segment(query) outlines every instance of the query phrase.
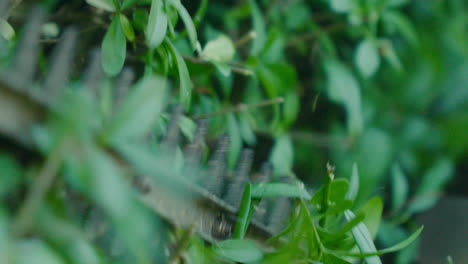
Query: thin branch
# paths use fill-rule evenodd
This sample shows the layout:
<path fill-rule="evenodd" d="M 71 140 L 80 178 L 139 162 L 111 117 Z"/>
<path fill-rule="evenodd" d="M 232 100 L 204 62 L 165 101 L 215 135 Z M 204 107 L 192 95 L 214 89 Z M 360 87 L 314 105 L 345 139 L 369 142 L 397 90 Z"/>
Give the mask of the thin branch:
<path fill-rule="evenodd" d="M 228 64 L 233 72 L 244 75 L 250 75 L 254 74 L 249 70 L 245 68 L 233 65 L 240 65 L 237 63 L 228 63 Z M 183 58 L 195 64 L 211 65 L 209 64 L 212 64 L 208 61 L 204 60 L 200 58 L 188 56 L 184 55 Z"/>
<path fill-rule="evenodd" d="M 211 118 L 216 116 L 225 115 L 231 113 L 233 113 L 245 111 L 252 108 L 257 108 L 283 103 L 285 98 L 281 97 L 277 97 L 277 98 L 270 99 L 256 103 L 250 104 L 238 104 L 237 106 L 229 108 L 216 112 L 209 113 L 205 114 L 195 115 L 190 118 L 196 119 L 200 119 Z"/>

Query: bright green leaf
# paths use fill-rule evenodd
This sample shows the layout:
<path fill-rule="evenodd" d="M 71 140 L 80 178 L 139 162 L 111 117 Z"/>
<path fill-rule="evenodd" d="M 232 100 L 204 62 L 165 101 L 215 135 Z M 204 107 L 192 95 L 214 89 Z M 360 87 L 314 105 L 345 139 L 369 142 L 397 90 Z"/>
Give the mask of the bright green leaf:
<path fill-rule="evenodd" d="M 39 264 L 60 264 L 65 263 L 57 253 L 45 243 L 43 241 L 35 239 L 31 239 L 29 240 L 22 240 L 17 242 L 16 247 L 17 254 L 16 255 L 16 260 L 15 264 L 28 264 L 32 263 Z"/>
<path fill-rule="evenodd" d="M 87 3 L 97 8 L 99 8 L 110 12 L 114 12 L 116 10 L 114 5 L 113 0 L 86 0 Z"/>
<path fill-rule="evenodd" d="M 346 198 L 350 200 L 354 200 L 357 196 L 359 189 L 359 176 L 358 167 L 356 163 L 353 163 L 352 171 L 349 182 L 349 187 L 348 191 L 346 195 Z"/>
<path fill-rule="evenodd" d="M 378 48 L 374 41 L 366 39 L 359 43 L 356 49 L 355 56 L 355 63 L 360 72 L 366 77 L 370 77 L 375 74 L 379 67 L 380 63 L 380 57 L 379 53 Z"/>
<path fill-rule="evenodd" d="M 340 13 L 345 13 L 351 11 L 351 10 L 353 7 L 353 0 L 330 0 L 329 2 L 331 7 L 335 12 Z"/>
<path fill-rule="evenodd" d="M 122 26 L 123 31 L 127 39 L 132 42 L 135 40 L 135 34 L 133 28 L 133 27 L 128 19 L 125 15 L 121 14 L 120 15 L 120 22 Z"/>
<path fill-rule="evenodd" d="M 168 19 L 166 14 L 163 9 L 163 0 L 152 0 L 150 12 L 145 32 L 146 36 L 146 42 L 150 48 L 155 48 L 159 46 L 165 38 L 167 30 L 168 23 Z"/>
<path fill-rule="evenodd" d="M 10 41 L 15 37 L 15 31 L 11 25 L 6 21 L 4 19 L 0 19 L 0 36 L 4 38 L 5 40 Z"/>
<path fill-rule="evenodd" d="M 252 210 L 251 203 L 252 203 L 251 196 L 251 184 L 247 184 L 245 187 L 242 197 L 238 216 L 237 217 L 236 223 L 233 235 L 233 238 L 238 239 L 243 239 L 249 224 L 249 220 L 250 210 Z"/>
<path fill-rule="evenodd" d="M 201 56 L 205 59 L 211 61 L 224 62 L 228 62 L 232 60 L 235 54 L 235 49 L 234 45 L 232 41 L 228 36 L 224 35 L 219 35 L 218 37 L 208 42 L 203 49 Z"/>
<path fill-rule="evenodd" d="M 251 196 L 254 198 L 262 198 L 282 196 L 289 197 L 307 199 L 312 199 L 310 195 L 305 189 L 293 184 L 279 183 L 261 183 L 259 184 L 252 185 Z"/>
<path fill-rule="evenodd" d="M 104 37 L 102 44 L 102 65 L 105 72 L 111 76 L 117 75 L 122 69 L 125 61 L 126 53 L 126 41 L 125 37 L 120 21 L 119 16 L 114 16 L 112 22 L 107 31 Z"/>
<path fill-rule="evenodd" d="M 214 252 L 225 259 L 236 262 L 248 263 L 260 261 L 263 257 L 263 253 L 260 247 L 254 242 L 250 240 L 230 239 L 232 240 L 225 240 L 216 244 L 213 249 Z"/>

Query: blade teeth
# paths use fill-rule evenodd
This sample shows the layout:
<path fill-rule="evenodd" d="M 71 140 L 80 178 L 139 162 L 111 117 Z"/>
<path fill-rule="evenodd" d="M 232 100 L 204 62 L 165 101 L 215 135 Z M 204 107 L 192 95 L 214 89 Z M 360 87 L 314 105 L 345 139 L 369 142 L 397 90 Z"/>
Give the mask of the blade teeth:
<path fill-rule="evenodd" d="M 71 70 L 72 64 L 73 55 L 76 44 L 77 35 L 77 31 L 73 28 L 68 28 L 63 35 L 63 40 L 59 44 L 54 50 L 52 63 L 48 74 L 44 83 L 45 90 L 51 93 L 49 95 L 56 99 L 58 95 L 59 97 L 60 90 L 67 84 Z"/>
<path fill-rule="evenodd" d="M 176 146 L 177 146 L 179 142 L 180 130 L 178 124 L 180 119 L 183 114 L 184 110 L 182 105 L 176 105 L 175 109 L 173 111 L 168 125 L 166 137 L 162 143 L 162 148 L 166 150 L 174 150 Z"/>
<path fill-rule="evenodd" d="M 220 138 L 216 149 L 212 157 L 209 162 L 209 178 L 204 180 L 206 181 L 203 183 L 208 191 L 217 196 L 221 196 L 222 189 L 224 182 L 224 177 L 223 177 L 227 167 L 226 162 L 227 151 L 229 146 L 229 137 L 225 135 Z"/>
<path fill-rule="evenodd" d="M 197 125 L 197 129 L 193 140 L 192 143 L 187 146 L 185 151 L 186 155 L 187 163 L 191 166 L 195 166 L 200 163 L 201 159 L 204 141 L 206 134 L 207 134 L 208 124 L 207 120 L 200 120 Z"/>
<path fill-rule="evenodd" d="M 30 20 L 26 24 L 24 33 L 22 35 L 22 39 L 14 59 L 13 66 L 13 73 L 15 78 L 14 83 L 20 87 L 24 87 L 31 83 L 33 79 L 38 58 L 39 42 L 40 32 L 40 28 L 45 18 L 45 14 L 42 8 L 38 7 L 35 7 L 32 12 L 30 16 Z"/>
<path fill-rule="evenodd" d="M 250 149 L 244 149 L 241 154 L 239 162 L 236 170 L 233 177 L 230 180 L 227 187 L 226 194 L 223 198 L 227 202 L 232 205 L 236 208 L 238 208 L 242 198 L 240 194 L 242 193 L 245 186 L 248 181 L 248 175 L 252 166 L 253 160 L 253 151 Z"/>
<path fill-rule="evenodd" d="M 100 49 L 95 48 L 91 53 L 90 58 L 90 62 L 85 72 L 85 76 L 84 83 L 87 88 L 90 92 L 98 97 L 99 95 L 99 87 L 103 78 L 104 74 L 101 65 L 101 53 Z"/>
<path fill-rule="evenodd" d="M 117 91 L 115 97 L 115 105 L 119 105 L 122 100 L 127 93 L 133 82 L 135 78 L 135 75 L 132 69 L 128 67 L 125 67 L 119 77 L 117 81 Z"/>

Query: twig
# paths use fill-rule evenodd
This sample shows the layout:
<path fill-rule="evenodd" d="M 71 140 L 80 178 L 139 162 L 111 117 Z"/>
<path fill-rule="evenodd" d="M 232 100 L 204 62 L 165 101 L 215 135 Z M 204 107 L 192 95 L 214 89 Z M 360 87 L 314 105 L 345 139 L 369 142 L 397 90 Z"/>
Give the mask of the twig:
<path fill-rule="evenodd" d="M 14 235 L 20 236 L 28 232 L 34 220 L 34 216 L 36 212 L 40 207 L 40 205 L 45 195 L 50 188 L 61 166 L 63 155 L 66 145 L 66 141 L 64 141 L 56 147 L 50 154 L 34 183 L 31 190 L 25 200 L 18 213 L 13 228 Z"/>
<path fill-rule="evenodd" d="M 275 104 L 283 103 L 285 98 L 281 97 L 277 97 L 277 98 L 270 99 L 256 103 L 252 104 L 238 104 L 237 106 L 230 108 L 225 109 L 218 112 L 214 112 L 205 114 L 195 115 L 190 118 L 196 119 L 200 119 L 209 118 L 217 116 L 224 115 L 229 113 L 233 113 L 245 111 L 252 108 L 258 108 L 267 106 Z"/>
<path fill-rule="evenodd" d="M 249 31 L 243 36 L 236 41 L 235 41 L 234 45 L 237 47 L 240 47 L 244 45 L 256 37 L 256 33 L 253 31 Z"/>

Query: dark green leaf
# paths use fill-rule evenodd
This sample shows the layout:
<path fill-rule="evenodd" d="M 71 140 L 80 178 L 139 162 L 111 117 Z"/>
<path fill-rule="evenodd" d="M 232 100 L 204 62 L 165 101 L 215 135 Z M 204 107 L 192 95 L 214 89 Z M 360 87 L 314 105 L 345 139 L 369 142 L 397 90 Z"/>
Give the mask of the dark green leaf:
<path fill-rule="evenodd" d="M 127 9 L 131 7 L 137 3 L 139 1 L 137 0 L 123 0 L 123 2 L 121 6 L 121 9 L 122 11 Z"/>
<path fill-rule="evenodd" d="M 188 33 L 191 44 L 193 48 L 193 50 L 197 50 L 198 48 L 198 39 L 196 29 L 192 19 L 190 15 L 180 1 L 181 0 L 169 0 L 169 2 L 178 12 L 185 26 Z"/>
<path fill-rule="evenodd" d="M 403 206 L 407 199 L 408 195 L 408 183 L 406 178 L 402 170 L 398 164 L 395 164 L 392 168 L 391 174 L 392 184 L 392 207 L 394 211 L 398 210 Z"/>
<path fill-rule="evenodd" d="M 234 239 L 243 239 L 248 227 L 249 223 L 249 218 L 250 210 L 252 210 L 251 203 L 252 202 L 251 198 L 251 184 L 247 184 L 245 188 L 243 193 L 238 215 L 237 218 L 233 236 Z"/>
<path fill-rule="evenodd" d="M 107 31 L 104 37 L 102 44 L 102 63 L 104 71 L 111 76 L 117 75 L 122 69 L 125 61 L 126 53 L 126 41 L 125 37 L 120 21 L 119 16 L 113 16 L 112 22 Z"/>
<path fill-rule="evenodd" d="M 176 47 L 174 46 L 170 40 L 166 39 L 166 46 L 176 60 L 179 75 L 180 91 L 180 99 L 183 104 L 188 108 L 190 104 L 192 88 L 192 84 L 190 79 L 190 75 L 185 62 L 182 56 L 178 51 Z"/>

